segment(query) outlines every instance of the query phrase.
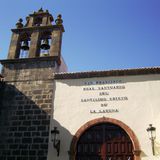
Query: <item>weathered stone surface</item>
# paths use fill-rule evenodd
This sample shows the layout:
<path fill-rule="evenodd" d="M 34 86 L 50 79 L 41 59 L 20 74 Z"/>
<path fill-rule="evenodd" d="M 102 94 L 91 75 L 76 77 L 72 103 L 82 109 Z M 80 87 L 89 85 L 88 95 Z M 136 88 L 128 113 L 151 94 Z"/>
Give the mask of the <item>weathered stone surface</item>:
<path fill-rule="evenodd" d="M 43 57 L 40 58 L 35 60 L 36 59 L 29 59 L 22 61 L 24 60 L 17 60 L 17 63 L 7 62 L 9 63 L 2 64 L 4 65 L 3 74 L 5 77 L 5 81 L 12 81 L 17 84 L 19 90 L 23 88 L 25 91 L 28 95 L 29 96 L 33 96 L 28 92 L 31 91 L 32 89 L 37 90 L 35 89 L 40 90 L 36 88 L 38 87 L 36 86 L 42 86 L 42 88 L 46 87 L 47 89 L 49 84 L 51 83 L 45 82 L 43 81 L 45 81 L 53 79 L 53 74 L 56 70 L 55 65 L 55 60 L 53 60 L 53 57 L 49 59 L 49 58 L 45 61 L 41 61 Z M 34 85 L 25 85 L 25 86 L 19 81 L 26 81 L 26 84 L 30 84 L 29 83 L 34 80 L 36 81 Z M 51 84 L 50 88 L 52 86 Z M 46 58 L 45 56 L 44 58 Z"/>
<path fill-rule="evenodd" d="M 0 157 L 4 157 L 7 159 L 13 159 L 17 160 L 20 157 L 25 159 L 26 155 L 31 159 L 37 160 L 40 159 L 46 159 L 48 146 L 49 130 L 50 118 L 52 102 L 53 86 L 53 79 L 50 75 L 50 73 L 53 77 L 54 65 L 50 64 L 51 70 L 47 68 L 49 64 L 43 62 L 38 66 L 46 66 L 43 68 L 39 68 L 34 64 L 33 70 L 29 64 L 7 64 L 4 69 L 4 72 L 6 76 L 6 84 L 4 85 L 1 84 L 0 95 L 4 98 L 0 102 L 1 103 L 0 110 L 0 123 L 1 127 L 0 134 Z M 35 72 L 39 72 L 41 74 L 38 78 L 34 76 Z M 40 149 L 43 151 L 39 154 Z M 2 87 L 4 91 L 2 93 Z"/>

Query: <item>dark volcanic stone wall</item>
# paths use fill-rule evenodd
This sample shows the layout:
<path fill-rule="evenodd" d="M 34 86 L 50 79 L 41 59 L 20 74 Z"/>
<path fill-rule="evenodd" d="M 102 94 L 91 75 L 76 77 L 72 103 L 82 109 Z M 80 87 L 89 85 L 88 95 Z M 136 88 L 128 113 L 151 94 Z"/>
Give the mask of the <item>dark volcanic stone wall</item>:
<path fill-rule="evenodd" d="M 5 83 L 3 82 L 1 76 L 0 79 L 0 116 L 3 108 L 2 103 L 4 91 Z"/>
<path fill-rule="evenodd" d="M 0 160 L 46 160 L 47 158 L 48 147 L 50 118 L 52 105 L 53 87 L 53 72 L 55 72 L 54 64 L 52 61 L 45 63 L 47 62 L 38 61 L 40 62 L 33 63 L 35 62 L 19 63 L 12 64 L 8 63 L 4 65 L 4 74 L 6 77 L 5 87 L 3 93 L 3 102 L 1 98 L 0 115 Z"/>

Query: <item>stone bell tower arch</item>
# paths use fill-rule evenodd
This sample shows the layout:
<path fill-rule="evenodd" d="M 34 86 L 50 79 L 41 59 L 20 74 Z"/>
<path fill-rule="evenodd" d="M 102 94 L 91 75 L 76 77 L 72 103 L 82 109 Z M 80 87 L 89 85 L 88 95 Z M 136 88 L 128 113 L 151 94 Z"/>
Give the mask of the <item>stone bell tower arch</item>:
<path fill-rule="evenodd" d="M 59 65 L 61 62 L 61 53 L 62 35 L 64 31 L 62 16 L 58 15 L 56 21 L 55 19 L 55 24 L 52 24 L 54 20 L 53 16 L 48 12 L 48 10 L 45 11 L 44 12 L 42 8 L 37 12 L 35 12 L 26 17 L 26 23 L 27 24 L 23 25 L 23 20 L 20 18 L 18 22 L 16 24 L 16 29 L 12 29 L 12 36 L 8 55 L 8 59 L 14 59 L 21 58 L 20 56 L 21 50 L 27 50 L 29 54 L 22 58 L 35 58 L 43 56 L 45 56 L 40 54 L 43 44 L 48 45 L 48 48 L 45 45 L 46 48 L 43 47 L 43 49 L 49 49 L 48 55 L 44 55 L 47 56 L 54 57 L 58 63 Z M 50 40 L 50 45 L 49 43 Z"/>

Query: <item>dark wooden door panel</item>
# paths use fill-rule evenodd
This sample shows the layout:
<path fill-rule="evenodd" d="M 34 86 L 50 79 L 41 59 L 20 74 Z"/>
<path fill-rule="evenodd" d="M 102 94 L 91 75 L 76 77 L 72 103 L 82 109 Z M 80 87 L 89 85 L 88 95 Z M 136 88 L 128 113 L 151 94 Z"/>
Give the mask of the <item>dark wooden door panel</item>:
<path fill-rule="evenodd" d="M 123 129 L 116 125 L 109 123 L 103 123 L 94 126 L 85 131 L 85 132 L 80 138 L 77 145 L 77 149 L 76 160 L 133 160 L 133 155 L 132 150 L 133 152 L 133 146 L 131 141 L 129 137 L 125 131 Z"/>

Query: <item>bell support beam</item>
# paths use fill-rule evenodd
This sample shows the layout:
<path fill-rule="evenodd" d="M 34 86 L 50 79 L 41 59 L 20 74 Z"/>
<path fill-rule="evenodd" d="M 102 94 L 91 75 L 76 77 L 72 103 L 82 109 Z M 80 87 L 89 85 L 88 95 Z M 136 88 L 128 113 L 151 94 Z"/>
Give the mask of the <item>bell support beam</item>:
<path fill-rule="evenodd" d="M 43 17 L 42 22 L 43 26 L 45 24 L 47 24 L 48 18 L 46 15 L 45 17 Z"/>
<path fill-rule="evenodd" d="M 40 32 L 38 31 L 34 32 L 33 32 L 31 36 L 31 42 L 29 52 L 29 58 L 38 57 L 39 56 L 38 53 L 39 55 L 40 43 L 40 39 L 39 41 L 40 37 Z"/>
<path fill-rule="evenodd" d="M 33 17 L 29 17 L 29 18 L 28 22 L 27 27 L 32 27 L 34 20 L 34 18 Z"/>
<path fill-rule="evenodd" d="M 14 59 L 19 57 L 20 45 L 20 35 L 18 33 L 14 33 L 13 31 L 10 45 L 9 49 L 8 58 L 9 59 Z"/>
<path fill-rule="evenodd" d="M 59 58 L 59 62 L 60 60 L 61 54 L 61 50 L 62 36 L 62 30 L 61 29 L 57 30 L 59 29 L 55 30 L 52 31 L 51 43 L 50 52 L 50 56 L 54 56 Z"/>

